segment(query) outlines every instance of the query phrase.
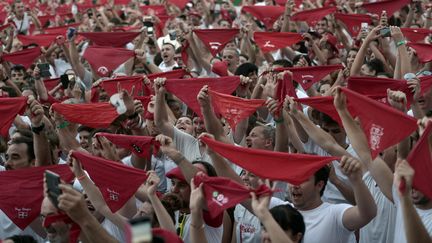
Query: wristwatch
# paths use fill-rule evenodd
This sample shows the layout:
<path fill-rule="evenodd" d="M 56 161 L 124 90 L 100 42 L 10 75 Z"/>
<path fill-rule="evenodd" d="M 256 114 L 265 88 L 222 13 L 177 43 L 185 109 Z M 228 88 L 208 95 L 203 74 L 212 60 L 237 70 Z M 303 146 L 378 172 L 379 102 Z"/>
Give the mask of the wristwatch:
<path fill-rule="evenodd" d="M 41 125 L 37 127 L 31 126 L 31 131 L 36 134 L 39 135 L 41 131 L 42 133 L 43 129 L 44 131 L 45 125 L 43 122 Z"/>

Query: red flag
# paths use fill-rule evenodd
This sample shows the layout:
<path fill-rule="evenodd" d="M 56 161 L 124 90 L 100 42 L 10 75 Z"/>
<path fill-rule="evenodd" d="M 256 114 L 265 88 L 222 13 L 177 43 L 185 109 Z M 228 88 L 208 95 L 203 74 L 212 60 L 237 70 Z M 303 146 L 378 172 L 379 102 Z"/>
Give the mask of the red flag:
<path fill-rule="evenodd" d="M 366 135 L 373 159 L 381 152 L 387 148 L 397 143 L 408 136 L 417 129 L 417 121 L 413 118 L 393 108 L 374 100 L 373 100 L 346 88 L 341 88 L 342 92 L 344 92 L 350 105 L 352 105 L 353 111 L 349 110 L 354 116 L 358 116 L 361 122 L 361 126 Z"/>
<path fill-rule="evenodd" d="M 69 242 L 72 243 L 76 243 L 79 237 L 81 230 L 80 226 L 71 219 L 68 215 L 64 213 L 59 213 L 61 214 L 51 214 L 46 216 L 43 221 L 43 227 L 46 228 L 50 227 L 53 223 L 60 222 L 71 225 L 70 229 L 69 230 Z"/>
<path fill-rule="evenodd" d="M 194 30 L 194 32 L 198 37 L 204 44 L 206 46 L 213 56 L 216 56 L 226 45 L 229 42 L 239 33 L 239 29 L 205 29 L 201 30 Z"/>
<path fill-rule="evenodd" d="M 125 77 L 120 77 L 113 79 L 105 80 L 99 85 L 108 93 L 109 97 L 118 92 L 117 88 L 118 82 L 120 85 L 121 89 L 125 89 L 129 92 L 131 92 L 133 86 L 135 87 L 132 96 L 136 96 L 141 94 L 143 89 L 143 77 L 141 76 L 123 76 Z"/>
<path fill-rule="evenodd" d="M 51 43 L 55 41 L 55 40 L 58 35 L 56 34 L 41 34 L 39 35 L 30 36 L 28 35 L 17 35 L 18 38 L 22 43 L 25 46 L 32 44 L 36 44 L 39 46 L 47 47 L 51 45 Z"/>
<path fill-rule="evenodd" d="M 282 105 L 282 103 L 287 95 L 288 95 L 291 97 L 297 98 L 297 94 L 296 93 L 295 88 L 293 85 L 293 83 L 291 75 L 288 73 L 286 73 L 283 77 L 283 79 L 279 79 L 278 82 L 276 93 L 276 97 L 279 101 Z"/>
<path fill-rule="evenodd" d="M 319 81 L 329 74 L 333 72 L 345 68 L 340 64 L 335 64 L 337 65 L 318 66 L 298 67 L 293 67 L 288 69 L 293 73 L 293 80 L 294 80 L 301 85 L 304 90 L 308 90 L 313 84 Z"/>
<path fill-rule="evenodd" d="M 27 98 L 25 97 L 19 97 L 15 98 L 0 98 L 0 115 L 1 113 L 0 120 L 0 135 L 4 137 L 5 139 L 8 137 L 8 133 L 12 123 L 17 115 L 20 114 L 22 115 L 25 112 L 27 103 Z"/>
<path fill-rule="evenodd" d="M 267 29 L 271 29 L 273 28 L 273 24 L 284 12 L 285 8 L 281 6 L 243 6 L 241 12 L 246 12 L 251 14 L 256 18 L 264 23 Z"/>
<path fill-rule="evenodd" d="M 93 47 L 91 46 L 86 49 L 83 56 L 89 63 L 93 70 L 97 72 L 99 76 L 103 77 L 107 76 L 114 70 L 123 63 L 124 63 L 129 59 L 135 56 L 135 52 L 123 48 L 103 47 Z"/>
<path fill-rule="evenodd" d="M 303 38 L 300 34 L 287 32 L 255 32 L 254 35 L 254 39 L 257 44 L 260 48 L 263 53 L 269 52 L 289 46 L 290 46 L 297 43 L 303 39 Z"/>
<path fill-rule="evenodd" d="M 249 198 L 251 192 L 255 192 L 259 196 L 266 194 L 272 194 L 271 190 L 266 185 L 262 185 L 255 190 L 250 189 L 243 185 L 235 181 L 228 178 L 222 177 L 209 177 L 203 173 L 199 175 L 195 175 L 194 180 L 195 185 L 199 186 L 202 182 L 204 195 L 206 201 L 209 214 L 211 218 L 215 218 L 219 215 L 223 213 L 223 211 L 229 208 L 233 207 L 237 204 Z"/>
<path fill-rule="evenodd" d="M 429 148 L 429 141 L 428 141 L 432 127 L 432 123 L 428 123 L 427 127 L 422 135 L 411 151 L 407 159 L 409 163 L 413 168 L 415 172 L 413 180 L 413 187 L 421 192 L 429 198 L 432 198 L 432 185 L 430 182 L 430 178 L 432 174 L 432 163 L 431 152 Z"/>
<path fill-rule="evenodd" d="M 23 49 L 25 50 L 15 52 L 8 54 L 3 54 L 2 58 L 5 62 L 6 61 L 10 62 L 14 64 L 19 64 L 23 65 L 26 69 L 30 67 L 37 58 L 41 55 L 41 51 L 40 47 L 34 47 L 36 48 Z"/>
<path fill-rule="evenodd" d="M 334 17 L 339 20 L 345 25 L 347 30 L 350 34 L 353 37 L 357 37 L 361 29 L 361 24 L 364 23 L 372 24 L 372 19 L 370 15 L 364 14 L 350 14 L 336 13 L 335 12 Z"/>
<path fill-rule="evenodd" d="M 153 154 L 156 154 L 158 152 L 159 144 L 160 143 L 156 142 L 154 137 L 144 136 L 137 136 L 117 134 L 105 133 L 97 133 L 96 136 L 101 136 L 105 137 L 114 144 L 122 148 L 128 149 L 135 154 L 140 157 L 151 159 L 151 152 L 153 149 Z M 154 149 L 151 147 L 154 146 Z"/>
<path fill-rule="evenodd" d="M 89 40 L 91 40 L 94 45 L 108 47 L 123 47 L 127 44 L 133 41 L 140 33 L 141 32 L 79 32 L 79 34 Z"/>
<path fill-rule="evenodd" d="M 211 71 L 216 74 L 222 77 L 223 76 L 228 76 L 228 63 L 225 61 L 217 61 L 212 64 L 212 69 Z"/>
<path fill-rule="evenodd" d="M 64 181 L 69 182 L 73 180 L 74 176 L 68 165 L 54 165 L 52 166 L 35 167 L 16 170 L 4 171 L 0 172 L 0 209 L 6 214 L 10 220 L 22 230 L 23 230 L 40 215 L 40 211 L 43 198 L 43 179 L 45 170 L 49 170 L 58 174 L 59 174 Z"/>
<path fill-rule="evenodd" d="M 52 27 L 46 28 L 43 30 L 45 34 L 53 34 L 62 35 L 66 35 L 68 28 L 72 27 L 77 29 L 80 24 L 78 22 L 77 24 L 73 24 L 62 26 L 56 27 Z"/>
<path fill-rule="evenodd" d="M 235 91 L 240 82 L 239 76 L 226 76 L 228 77 L 212 78 L 202 78 L 180 79 L 169 79 L 165 81 L 165 87 L 167 91 L 173 94 L 185 103 L 191 109 L 201 117 L 202 117 L 199 105 L 197 99 L 197 95 L 204 85 L 208 85 L 211 90 L 222 93 L 226 94 L 230 94 Z"/>
<path fill-rule="evenodd" d="M 295 13 L 291 18 L 292 21 L 303 21 L 307 22 L 309 26 L 311 26 L 315 25 L 315 24 L 326 16 L 333 13 L 337 11 L 336 7 L 322 7 L 324 8 L 319 8 L 315 9 L 307 10 Z"/>
<path fill-rule="evenodd" d="M 262 178 L 267 178 L 271 180 L 279 180 L 286 181 L 294 185 L 298 185 L 309 179 L 317 170 L 334 160 L 338 160 L 338 157 L 329 157 L 301 154 L 293 154 L 263 150 L 253 149 L 230 145 L 213 140 L 207 137 L 203 137 L 201 140 L 214 151 L 232 162 Z"/>
<path fill-rule="evenodd" d="M 186 4 L 190 1 L 186 0 L 169 0 L 169 3 L 173 4 L 182 10 L 186 7 Z"/>
<path fill-rule="evenodd" d="M 420 62 L 424 63 L 432 61 L 432 46 L 431 44 L 419 43 L 408 43 L 408 46 L 414 49 Z"/>
<path fill-rule="evenodd" d="M 52 105 L 52 108 L 57 112 L 64 116 L 67 121 L 87 126 L 94 128 L 107 128 L 119 115 L 114 107 L 109 103 L 99 103 L 77 104 L 63 104 L 57 103 Z"/>
<path fill-rule="evenodd" d="M 50 79 L 44 80 L 44 84 L 47 90 L 48 91 L 49 91 L 55 88 L 60 82 L 60 78 L 52 78 L 54 79 Z"/>
<path fill-rule="evenodd" d="M 382 0 L 384 1 L 380 1 L 368 3 L 363 3 L 361 7 L 367 10 L 367 12 L 378 15 L 379 16 L 381 15 L 382 11 L 386 11 L 388 17 L 391 17 L 395 12 L 399 10 L 406 5 L 407 5 L 412 1 L 410 0 Z"/>
<path fill-rule="evenodd" d="M 260 107 L 264 105 L 265 100 L 259 99 L 246 99 L 233 96 L 216 92 L 209 90 L 209 93 L 211 97 L 211 101 L 214 108 L 217 113 L 222 115 L 228 122 L 231 128 L 235 129 L 237 124 L 244 119 L 248 118 L 251 115 Z"/>
<path fill-rule="evenodd" d="M 427 29 L 421 28 L 400 28 L 404 36 L 411 42 L 417 43 L 422 42 L 423 44 L 426 38 L 426 37 L 432 33 L 432 31 Z"/>
<path fill-rule="evenodd" d="M 145 171 L 124 165 L 119 162 L 116 162 L 93 156 L 82 152 L 74 151 L 72 154 L 73 157 L 80 161 L 83 167 L 88 173 L 91 179 L 100 190 L 108 206 L 111 210 L 114 213 L 120 209 L 136 192 L 140 185 L 146 181 L 147 176 Z"/>
<path fill-rule="evenodd" d="M 159 77 L 163 77 L 167 79 L 182 79 L 185 75 L 190 74 L 184 69 L 176 69 L 174 70 L 165 72 L 149 74 L 146 76 L 152 81 Z"/>
<path fill-rule="evenodd" d="M 139 7 L 143 13 L 143 14 L 150 15 L 151 11 L 153 11 L 155 15 L 165 15 L 167 14 L 166 9 L 164 5 L 143 5 Z"/>
<path fill-rule="evenodd" d="M 301 103 L 301 104 L 309 106 L 319 111 L 328 115 L 329 116 L 341 126 L 342 126 L 342 122 L 338 114 L 338 113 L 333 104 L 334 98 L 331 96 L 314 96 L 316 97 L 303 98 L 299 98 L 293 99 L 297 102 Z M 348 107 L 350 107 L 350 105 L 348 102 Z M 351 110 L 350 108 L 347 110 Z"/>

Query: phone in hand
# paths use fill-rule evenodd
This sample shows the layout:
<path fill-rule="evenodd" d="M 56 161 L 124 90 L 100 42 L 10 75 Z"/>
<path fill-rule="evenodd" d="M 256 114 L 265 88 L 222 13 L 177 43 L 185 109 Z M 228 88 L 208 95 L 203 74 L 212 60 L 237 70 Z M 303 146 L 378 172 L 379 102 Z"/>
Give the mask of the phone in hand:
<path fill-rule="evenodd" d="M 73 27 L 69 27 L 67 31 L 67 36 L 68 40 L 71 40 L 74 35 L 76 31 L 77 30 Z"/>
<path fill-rule="evenodd" d="M 132 232 L 132 243 L 148 243 L 152 242 L 153 237 L 152 235 L 150 218 L 146 217 L 141 217 L 139 218 L 135 218 L 130 220 L 129 223 L 131 224 Z"/>
<path fill-rule="evenodd" d="M 62 87 L 63 89 L 67 89 L 69 87 L 70 79 L 69 81 L 69 76 L 66 74 L 64 74 L 60 76 L 60 81 L 62 85 Z"/>
<path fill-rule="evenodd" d="M 58 208 L 58 198 L 61 194 L 62 193 L 59 187 L 60 181 L 60 176 L 57 174 L 51 171 L 47 170 L 45 170 L 45 178 L 47 186 L 48 196 L 53 205 Z"/>
<path fill-rule="evenodd" d="M 40 63 L 38 64 L 37 65 L 38 69 L 39 67 L 41 77 L 46 78 L 46 77 L 50 77 L 51 75 L 50 70 L 49 72 L 50 67 L 48 63 Z"/>
<path fill-rule="evenodd" d="M 389 28 L 387 27 L 383 27 L 385 28 L 380 29 L 379 34 L 383 37 L 389 37 L 391 36 L 391 32 Z"/>

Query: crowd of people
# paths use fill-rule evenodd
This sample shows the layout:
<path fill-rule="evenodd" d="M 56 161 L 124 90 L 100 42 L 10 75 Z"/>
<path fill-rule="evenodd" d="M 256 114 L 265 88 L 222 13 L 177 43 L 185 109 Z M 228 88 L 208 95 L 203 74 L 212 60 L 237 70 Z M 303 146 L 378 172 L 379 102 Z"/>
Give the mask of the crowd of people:
<path fill-rule="evenodd" d="M 427 0 L 262 0 L 6 0 L 0 4 L 0 242 L 77 242 L 90 243 L 131 242 L 252 243 L 257 242 L 354 243 L 432 242 L 432 159 L 431 155 L 432 77 L 432 3 Z"/>

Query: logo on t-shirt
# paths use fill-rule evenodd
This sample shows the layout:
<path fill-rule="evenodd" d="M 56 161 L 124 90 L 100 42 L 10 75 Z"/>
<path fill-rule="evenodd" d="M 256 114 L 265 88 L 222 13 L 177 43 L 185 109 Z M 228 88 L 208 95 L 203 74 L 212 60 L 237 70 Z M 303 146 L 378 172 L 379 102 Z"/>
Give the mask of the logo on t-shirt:
<path fill-rule="evenodd" d="M 112 201 L 119 201 L 119 196 L 121 195 L 117 192 L 108 188 L 107 189 L 107 190 L 109 194 L 109 199 Z"/>
<path fill-rule="evenodd" d="M 24 219 L 28 217 L 30 215 L 28 215 L 31 210 L 31 208 L 19 208 L 15 207 L 15 209 L 17 212 L 17 217 L 20 219 Z"/>
<path fill-rule="evenodd" d="M 376 150 L 379 148 L 380 144 L 381 138 L 384 134 L 383 129 L 384 131 L 384 128 L 378 125 L 374 124 L 373 123 L 370 129 L 370 135 L 369 142 L 372 150 Z"/>
<path fill-rule="evenodd" d="M 214 202 L 220 206 L 222 206 L 227 203 L 229 199 L 222 194 L 216 191 L 214 191 L 212 195 L 213 196 L 212 199 Z"/>

